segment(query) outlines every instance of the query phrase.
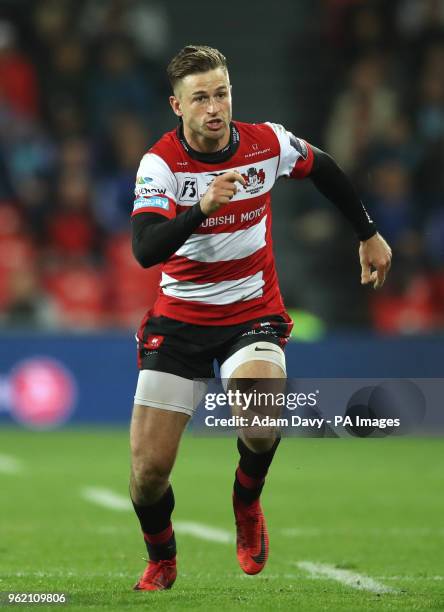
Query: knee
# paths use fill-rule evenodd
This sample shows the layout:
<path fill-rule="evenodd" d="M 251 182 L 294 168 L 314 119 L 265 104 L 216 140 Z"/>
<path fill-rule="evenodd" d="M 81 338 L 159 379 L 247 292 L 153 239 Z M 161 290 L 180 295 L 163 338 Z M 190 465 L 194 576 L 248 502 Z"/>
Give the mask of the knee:
<path fill-rule="evenodd" d="M 132 472 L 131 483 L 134 494 L 138 497 L 142 497 L 146 499 L 156 497 L 165 489 L 168 483 L 171 467 L 168 461 L 146 457 L 139 457 L 135 456 L 132 462 Z"/>
<path fill-rule="evenodd" d="M 276 440 L 277 435 L 271 435 L 268 437 L 261 437 L 263 438 L 255 437 L 248 437 L 244 435 L 243 440 L 246 446 L 251 450 L 256 453 L 264 453 L 270 450 L 273 446 Z"/>

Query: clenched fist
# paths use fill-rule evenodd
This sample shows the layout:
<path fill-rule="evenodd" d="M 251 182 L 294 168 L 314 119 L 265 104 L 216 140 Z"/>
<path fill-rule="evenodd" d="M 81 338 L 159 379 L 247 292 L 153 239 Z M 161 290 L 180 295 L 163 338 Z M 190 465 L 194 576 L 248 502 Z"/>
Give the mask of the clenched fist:
<path fill-rule="evenodd" d="M 207 216 L 209 216 L 230 202 L 230 201 L 237 192 L 236 182 L 238 182 L 245 186 L 245 181 L 239 173 L 233 171 L 229 171 L 216 177 L 211 183 L 207 191 L 204 195 L 200 202 L 200 207 L 203 213 Z"/>

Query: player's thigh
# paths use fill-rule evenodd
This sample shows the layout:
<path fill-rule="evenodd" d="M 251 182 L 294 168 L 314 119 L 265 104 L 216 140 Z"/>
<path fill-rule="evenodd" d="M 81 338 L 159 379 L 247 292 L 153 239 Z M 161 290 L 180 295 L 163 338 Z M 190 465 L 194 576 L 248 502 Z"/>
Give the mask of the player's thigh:
<path fill-rule="evenodd" d="M 230 380 L 239 378 L 262 379 L 268 378 L 269 379 L 286 379 L 286 372 L 281 364 L 257 359 L 249 360 L 241 364 L 235 369 L 231 375 Z M 272 349 L 274 350 L 282 352 L 281 360 L 284 365 L 285 363 L 285 358 L 282 350 L 277 347 Z"/>
<path fill-rule="evenodd" d="M 242 393 L 256 393 L 255 398 L 260 393 L 265 393 L 264 398 L 271 398 L 267 405 L 255 406 L 270 417 L 278 414 L 276 403 L 271 400 L 273 394 L 285 392 L 286 378 L 286 370 L 285 355 L 283 349 L 275 343 L 267 341 L 257 341 L 244 346 L 234 353 L 221 365 L 221 376 L 227 379 L 227 388 L 234 391 L 238 390 Z M 238 404 L 233 407 L 233 414 L 242 414 L 244 406 Z"/>
<path fill-rule="evenodd" d="M 277 418 L 282 414 L 282 403 L 281 398 L 276 395 L 285 393 L 286 379 L 286 363 L 283 348 L 288 340 L 292 325 L 291 320 L 286 316 L 274 315 L 269 317 L 249 321 L 240 326 L 219 361 L 221 378 L 225 389 L 241 392 L 234 397 L 240 400 L 232 405 L 232 413 L 237 416 L 242 416 L 251 425 L 241 428 L 239 435 L 246 441 L 252 438 L 263 438 L 266 444 L 246 444 L 259 453 L 266 450 L 278 434 L 273 426 L 255 426 L 258 418 L 266 417 Z M 247 404 L 245 398 L 251 399 Z"/>
<path fill-rule="evenodd" d="M 136 404 L 133 409 L 130 431 L 130 440 L 133 468 L 150 465 L 163 472 L 169 473 L 173 467 L 182 435 L 190 418 L 188 414 Z"/>
<path fill-rule="evenodd" d="M 245 402 L 236 403 L 232 407 L 232 413 L 240 416 L 261 415 L 268 416 L 275 418 L 279 417 L 282 411 L 282 402 L 275 401 L 278 395 L 285 392 L 286 382 L 286 373 L 279 365 L 267 361 L 253 360 L 244 363 L 236 368 L 233 373 L 228 382 L 228 389 L 236 391 L 251 397 L 247 409 Z"/>

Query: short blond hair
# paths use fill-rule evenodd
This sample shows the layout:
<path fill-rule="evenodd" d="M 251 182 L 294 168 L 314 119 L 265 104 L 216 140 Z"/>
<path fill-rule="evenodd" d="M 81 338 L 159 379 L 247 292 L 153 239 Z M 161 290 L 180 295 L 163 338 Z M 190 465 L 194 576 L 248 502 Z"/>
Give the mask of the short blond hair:
<path fill-rule="evenodd" d="M 172 89 L 174 90 L 178 82 L 186 76 L 192 74 L 201 73 L 221 67 L 227 70 L 227 61 L 224 55 L 218 50 L 208 46 L 200 45 L 187 45 L 172 59 L 167 68 L 167 73 Z"/>

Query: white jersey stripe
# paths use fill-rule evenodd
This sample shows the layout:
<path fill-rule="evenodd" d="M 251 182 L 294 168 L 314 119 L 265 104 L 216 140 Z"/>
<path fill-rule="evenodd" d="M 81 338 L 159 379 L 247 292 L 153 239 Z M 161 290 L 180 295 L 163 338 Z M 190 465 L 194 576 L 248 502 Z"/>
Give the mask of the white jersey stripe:
<path fill-rule="evenodd" d="M 301 155 L 295 147 L 291 143 L 291 138 L 295 139 L 293 134 L 285 129 L 282 125 L 266 122 L 273 130 L 278 138 L 280 144 L 281 150 L 280 162 L 278 168 L 277 177 L 285 176 L 289 177 Z"/>
<path fill-rule="evenodd" d="M 175 172 L 174 177 L 179 187 L 177 194 L 177 204 L 184 206 L 191 206 L 201 199 L 216 176 L 228 172 L 235 171 L 243 175 L 248 184 L 244 187 L 237 182 L 238 190 L 232 201 L 233 202 L 251 199 L 252 196 L 263 196 L 271 190 L 275 182 L 279 159 L 278 155 L 258 162 L 253 162 L 246 164 L 238 165 L 216 172 Z"/>
<path fill-rule="evenodd" d="M 176 253 L 177 256 L 182 256 L 194 261 L 209 263 L 242 259 L 251 255 L 266 245 L 265 237 L 266 233 L 266 223 L 267 215 L 265 215 L 260 222 L 245 230 L 239 230 L 232 232 L 224 232 L 216 234 L 191 234 L 184 244 Z"/>
<path fill-rule="evenodd" d="M 175 298 L 210 304 L 215 304 L 224 305 L 242 301 L 246 301 L 261 297 L 263 293 L 264 280 L 262 271 L 244 278 L 234 280 L 211 283 L 194 283 L 190 281 L 180 281 L 162 272 L 161 285 L 164 294 Z"/>

